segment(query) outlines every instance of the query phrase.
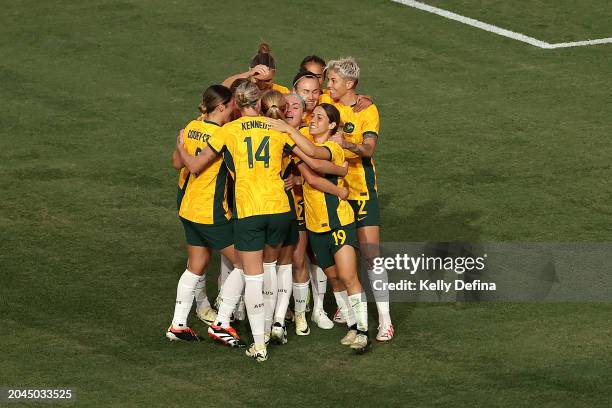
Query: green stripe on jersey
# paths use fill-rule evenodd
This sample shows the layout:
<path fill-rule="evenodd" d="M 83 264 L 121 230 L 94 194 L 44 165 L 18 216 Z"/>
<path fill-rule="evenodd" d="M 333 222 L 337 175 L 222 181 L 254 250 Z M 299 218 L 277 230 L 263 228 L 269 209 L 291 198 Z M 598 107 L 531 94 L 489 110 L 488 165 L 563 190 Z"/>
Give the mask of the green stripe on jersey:
<path fill-rule="evenodd" d="M 340 221 L 338 217 L 337 211 L 339 204 L 339 198 L 334 195 L 328 193 L 324 193 L 325 200 L 328 220 L 328 224 L 331 229 L 334 229 L 340 226 Z M 338 176 L 332 175 L 326 175 L 326 179 L 333 183 L 334 185 L 338 185 Z"/>
<path fill-rule="evenodd" d="M 223 164 L 221 164 L 218 175 L 216 180 L 214 197 L 213 202 L 213 222 L 214 224 L 226 222 L 227 220 L 225 214 L 224 204 L 226 187 L 227 185 L 227 167 Z"/>

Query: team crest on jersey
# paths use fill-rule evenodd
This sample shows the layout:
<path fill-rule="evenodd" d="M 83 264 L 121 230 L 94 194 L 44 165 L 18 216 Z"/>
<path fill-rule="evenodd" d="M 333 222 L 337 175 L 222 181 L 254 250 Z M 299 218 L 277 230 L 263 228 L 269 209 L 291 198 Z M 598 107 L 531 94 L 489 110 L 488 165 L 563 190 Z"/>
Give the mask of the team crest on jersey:
<path fill-rule="evenodd" d="M 346 133 L 351 133 L 354 131 L 355 127 L 354 123 L 348 122 L 344 124 L 343 131 Z"/>

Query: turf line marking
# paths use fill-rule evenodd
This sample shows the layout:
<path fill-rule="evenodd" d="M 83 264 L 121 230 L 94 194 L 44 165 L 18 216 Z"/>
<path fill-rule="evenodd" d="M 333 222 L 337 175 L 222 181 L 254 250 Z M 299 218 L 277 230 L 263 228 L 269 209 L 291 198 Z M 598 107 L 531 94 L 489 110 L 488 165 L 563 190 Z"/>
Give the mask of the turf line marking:
<path fill-rule="evenodd" d="M 539 48 L 548 49 L 564 48 L 582 46 L 612 43 L 612 38 L 606 38 L 573 42 L 551 44 L 523 34 L 512 31 L 490 24 L 454 13 L 450 11 L 432 6 L 419 1 L 411 0 L 391 0 L 394 2 L 444 17 L 468 25 L 505 37 L 520 41 L 535 46 Z"/>
<path fill-rule="evenodd" d="M 560 43 L 550 44 L 549 48 L 554 49 L 559 48 L 563 48 L 592 45 L 605 44 L 612 43 L 612 38 L 603 38 L 599 39 L 580 41 L 574 42 Z"/>

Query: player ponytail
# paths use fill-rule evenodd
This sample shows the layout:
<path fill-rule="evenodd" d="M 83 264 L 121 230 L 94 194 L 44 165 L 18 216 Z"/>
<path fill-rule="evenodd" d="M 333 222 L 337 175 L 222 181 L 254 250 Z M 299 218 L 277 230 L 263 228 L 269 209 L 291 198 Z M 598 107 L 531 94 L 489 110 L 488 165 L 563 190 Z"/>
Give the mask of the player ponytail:
<path fill-rule="evenodd" d="M 261 110 L 263 115 L 270 118 L 277 119 L 285 119 L 284 113 L 283 113 L 286 103 L 285 97 L 279 91 L 273 90 L 269 90 L 262 95 L 261 100 Z"/>
<path fill-rule="evenodd" d="M 232 97 L 232 92 L 226 87 L 222 85 L 212 85 L 206 89 L 203 93 L 201 102 L 198 107 L 198 109 L 201 113 L 197 120 L 203 120 L 209 114 L 218 106 L 222 104 L 225 105 L 231 101 Z"/>
<path fill-rule="evenodd" d="M 333 129 L 330 130 L 332 135 L 336 133 L 340 125 L 340 113 L 336 107 L 327 103 L 323 103 L 318 105 L 320 107 L 324 110 L 328 119 L 330 123 L 336 123 Z"/>
<path fill-rule="evenodd" d="M 257 104 L 261 97 L 261 93 L 258 87 L 253 83 L 248 81 L 240 84 L 236 89 L 234 95 L 235 101 L 238 108 L 242 110 L 249 107 L 256 108 Z"/>
<path fill-rule="evenodd" d="M 259 45 L 257 53 L 253 58 L 251 62 L 250 67 L 252 68 L 258 65 L 263 65 L 271 69 L 275 69 L 275 61 L 272 55 L 271 56 L 271 51 L 270 47 L 267 43 L 263 42 Z"/>

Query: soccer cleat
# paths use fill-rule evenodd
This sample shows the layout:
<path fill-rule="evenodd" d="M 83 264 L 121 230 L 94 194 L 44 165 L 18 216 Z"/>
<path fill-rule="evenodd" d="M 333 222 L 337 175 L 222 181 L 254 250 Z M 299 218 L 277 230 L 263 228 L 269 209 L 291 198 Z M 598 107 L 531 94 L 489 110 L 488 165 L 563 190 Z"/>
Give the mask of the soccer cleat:
<path fill-rule="evenodd" d="M 390 323 L 384 323 L 386 324 L 381 324 L 378 328 L 378 333 L 375 339 L 379 342 L 388 342 L 393 339 L 394 335 L 394 326 Z"/>
<path fill-rule="evenodd" d="M 246 350 L 245 354 L 250 357 L 255 359 L 258 362 L 262 362 L 267 360 L 268 353 L 267 352 L 266 344 L 260 345 L 254 343 Z"/>
<path fill-rule="evenodd" d="M 324 329 L 331 329 L 334 327 L 334 323 L 329 319 L 327 315 L 323 309 L 313 311 L 311 318 L 311 320 L 315 323 L 316 323 L 319 328 Z"/>
<path fill-rule="evenodd" d="M 354 342 L 357 335 L 357 330 L 356 325 L 349 327 L 347 334 L 340 340 L 340 344 L 349 346 Z"/>
<path fill-rule="evenodd" d="M 214 323 L 217 317 L 217 313 L 212 307 L 208 306 L 196 312 L 197 317 L 203 322 L 209 326 Z"/>
<path fill-rule="evenodd" d="M 246 319 L 246 311 L 245 307 L 244 298 L 241 296 L 239 301 L 236 307 L 235 311 L 233 315 L 237 321 L 242 321 Z"/>
<path fill-rule="evenodd" d="M 208 334 L 211 338 L 231 347 L 243 348 L 247 346 L 242 342 L 235 329 L 231 327 L 225 328 L 212 324 L 208 329 Z"/>
<path fill-rule="evenodd" d="M 301 336 L 305 336 L 310 334 L 310 329 L 307 322 L 305 312 L 296 312 L 295 315 L 295 324 L 296 326 L 295 331 L 297 335 Z"/>
<path fill-rule="evenodd" d="M 270 336 L 270 341 L 274 344 L 283 345 L 287 343 L 287 331 L 285 326 L 282 326 L 282 324 L 278 322 L 275 322 L 272 328 L 272 330 Z"/>
<path fill-rule="evenodd" d="M 193 341 L 200 341 L 201 339 L 192 329 L 188 327 L 180 328 L 175 328 L 171 325 L 168 329 L 166 333 L 166 337 L 171 341 L 184 341 L 188 342 Z"/>
<path fill-rule="evenodd" d="M 339 308 L 338 308 L 335 313 L 333 318 L 333 322 L 340 324 L 346 324 L 346 321 L 342 315 L 342 314 Z"/>
<path fill-rule="evenodd" d="M 358 331 L 353 342 L 350 346 L 353 350 L 359 354 L 365 353 L 371 349 L 371 343 L 367 332 Z"/>

